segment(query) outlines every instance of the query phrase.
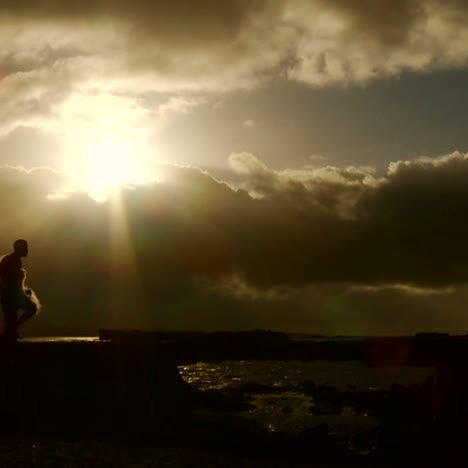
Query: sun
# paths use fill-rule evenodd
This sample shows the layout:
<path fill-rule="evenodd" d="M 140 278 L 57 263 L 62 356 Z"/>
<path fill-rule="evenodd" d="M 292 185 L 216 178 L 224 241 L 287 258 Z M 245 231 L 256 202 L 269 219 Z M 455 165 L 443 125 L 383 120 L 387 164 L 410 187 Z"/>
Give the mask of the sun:
<path fill-rule="evenodd" d="M 84 148 L 84 165 L 82 173 L 82 184 L 90 196 L 98 201 L 104 201 L 117 192 L 124 186 L 130 184 L 140 184 L 144 182 L 144 173 L 133 156 L 132 145 L 127 141 L 120 139 L 115 136 L 107 135 L 98 142 Z"/>

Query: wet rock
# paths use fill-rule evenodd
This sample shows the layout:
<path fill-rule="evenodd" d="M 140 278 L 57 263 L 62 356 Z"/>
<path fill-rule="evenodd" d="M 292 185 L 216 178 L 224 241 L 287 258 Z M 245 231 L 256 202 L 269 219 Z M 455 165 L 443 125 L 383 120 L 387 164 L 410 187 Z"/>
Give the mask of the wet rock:
<path fill-rule="evenodd" d="M 329 428 L 328 424 L 324 423 L 323 423 L 316 426 L 307 429 L 302 432 L 301 435 L 302 438 L 319 438 L 319 439 L 328 437 L 329 432 Z"/>
<path fill-rule="evenodd" d="M 419 463 L 411 465 L 428 466 L 428 462 L 431 456 L 431 439 L 429 426 L 421 424 L 415 425 L 399 420 L 388 420 L 381 423 L 375 432 L 375 453 L 377 457 L 387 461 L 394 460 L 406 460 L 409 462 L 415 460 Z"/>
<path fill-rule="evenodd" d="M 298 384 L 297 389 L 305 394 L 305 395 L 309 396 L 313 396 L 316 392 L 317 386 L 313 380 L 305 380 L 307 381 L 303 381 Z"/>
<path fill-rule="evenodd" d="M 316 457 L 320 460 L 324 456 L 328 463 L 335 458 L 343 455 L 342 449 L 339 446 L 336 439 L 329 434 L 329 429 L 328 425 L 324 423 L 314 427 L 306 429 L 297 436 L 291 438 L 286 445 L 297 453 L 307 454 L 310 456 Z"/>
<path fill-rule="evenodd" d="M 388 391 L 381 389 L 368 389 L 370 390 L 356 392 L 346 398 L 346 404 L 352 407 L 355 412 L 375 417 L 382 417 L 387 408 L 389 395 Z"/>
<path fill-rule="evenodd" d="M 267 435 L 265 430 L 254 421 L 248 418 L 235 414 L 222 414 L 214 412 L 195 414 L 190 442 L 198 447 L 202 446 L 215 447 L 231 447 L 237 450 L 247 449 L 249 445 L 254 445 L 255 441 L 262 441 Z"/>
<path fill-rule="evenodd" d="M 251 399 L 247 400 L 243 395 L 230 392 L 224 392 L 213 390 L 205 390 L 203 391 L 194 389 L 192 395 L 192 400 L 195 408 L 200 409 L 213 411 L 234 412 L 238 412 L 247 411 L 253 408 L 253 404 Z"/>
<path fill-rule="evenodd" d="M 271 386 L 255 383 L 247 383 L 247 384 L 234 388 L 232 391 L 244 394 L 267 394 L 276 392 L 276 388 Z"/>
<path fill-rule="evenodd" d="M 328 402 L 341 401 L 343 393 L 338 388 L 327 385 L 319 385 L 314 392 L 314 396 L 318 399 Z"/>
<path fill-rule="evenodd" d="M 343 406 L 337 403 L 318 402 L 309 409 L 310 412 L 315 415 L 341 415 L 343 411 Z"/>

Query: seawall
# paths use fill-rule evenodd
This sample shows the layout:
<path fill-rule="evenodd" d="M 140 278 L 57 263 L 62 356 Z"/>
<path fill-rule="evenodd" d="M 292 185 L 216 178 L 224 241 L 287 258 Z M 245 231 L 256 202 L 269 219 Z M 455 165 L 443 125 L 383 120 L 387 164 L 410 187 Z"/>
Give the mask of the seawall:
<path fill-rule="evenodd" d="M 190 389 L 180 376 L 173 360 L 165 354 L 158 344 L 146 342 L 116 343 L 99 341 L 93 342 L 43 342 L 0 343 L 0 432 L 7 435 L 41 435 L 89 437 L 146 437 L 161 439 L 176 437 L 185 430 L 191 415 Z"/>

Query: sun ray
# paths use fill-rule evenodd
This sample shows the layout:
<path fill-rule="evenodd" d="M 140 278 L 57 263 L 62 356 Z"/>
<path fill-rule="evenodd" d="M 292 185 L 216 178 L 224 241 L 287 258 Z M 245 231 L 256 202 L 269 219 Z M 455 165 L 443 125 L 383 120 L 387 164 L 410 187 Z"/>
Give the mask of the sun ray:
<path fill-rule="evenodd" d="M 111 309 L 113 326 L 135 329 L 143 326 L 149 320 L 148 306 L 140 272 L 127 217 L 122 194 L 118 193 L 109 200 L 110 228 L 110 263 Z M 129 314 L 135 307 L 139 308 L 138 313 Z"/>

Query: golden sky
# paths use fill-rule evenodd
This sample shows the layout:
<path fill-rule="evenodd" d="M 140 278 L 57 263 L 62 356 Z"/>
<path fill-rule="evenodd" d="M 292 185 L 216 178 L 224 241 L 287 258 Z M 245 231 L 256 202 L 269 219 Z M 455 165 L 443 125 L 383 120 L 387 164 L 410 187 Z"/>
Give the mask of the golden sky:
<path fill-rule="evenodd" d="M 330 333 L 409 333 L 424 329 L 464 332 L 468 321 L 463 312 L 467 280 L 468 136 L 465 117 L 468 106 L 468 2 L 463 0 L 160 0 L 87 0 L 76 2 L 53 0 L 3 0 L 0 4 L 0 184 L 3 219 L 0 241 L 6 254 L 15 238 L 26 237 L 31 243 L 30 280 L 44 303 L 43 327 L 106 326 L 225 329 L 268 328 Z M 63 303 L 80 296 L 63 310 Z"/>

